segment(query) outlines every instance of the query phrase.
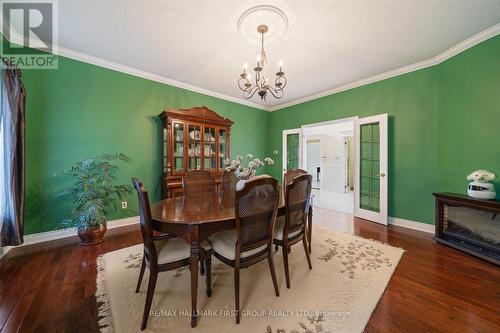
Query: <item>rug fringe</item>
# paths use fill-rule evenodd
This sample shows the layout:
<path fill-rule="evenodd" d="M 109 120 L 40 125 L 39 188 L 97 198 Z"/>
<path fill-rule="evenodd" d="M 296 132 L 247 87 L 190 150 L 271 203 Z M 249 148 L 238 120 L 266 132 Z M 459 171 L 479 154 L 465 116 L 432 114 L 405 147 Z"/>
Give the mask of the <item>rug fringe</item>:
<path fill-rule="evenodd" d="M 105 279 L 105 263 L 104 256 L 100 255 L 97 259 L 97 269 L 96 288 L 95 299 L 96 297 L 97 308 L 98 324 L 100 332 L 105 333 L 110 333 L 114 332 L 111 309 L 110 304 L 109 297 L 106 290 Z"/>

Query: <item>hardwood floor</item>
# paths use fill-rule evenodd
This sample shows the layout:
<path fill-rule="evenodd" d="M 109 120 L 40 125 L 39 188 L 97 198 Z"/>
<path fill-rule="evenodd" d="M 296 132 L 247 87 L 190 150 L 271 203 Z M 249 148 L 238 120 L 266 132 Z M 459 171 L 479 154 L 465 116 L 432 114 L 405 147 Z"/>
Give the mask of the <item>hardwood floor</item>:
<path fill-rule="evenodd" d="M 366 328 L 367 332 L 500 332 L 500 267 L 464 254 L 458 251 L 433 242 L 430 234 L 393 226 L 386 227 L 331 211 L 315 209 L 314 222 L 350 233 L 402 247 L 406 251 L 385 292 Z M 141 243 L 138 226 L 109 230 L 104 243 L 91 247 L 80 247 L 76 238 L 67 239 L 17 249 L 8 253 L 6 257 L 0 260 L 0 328 L 2 332 L 98 332 L 95 299 L 96 259 L 100 254 Z"/>

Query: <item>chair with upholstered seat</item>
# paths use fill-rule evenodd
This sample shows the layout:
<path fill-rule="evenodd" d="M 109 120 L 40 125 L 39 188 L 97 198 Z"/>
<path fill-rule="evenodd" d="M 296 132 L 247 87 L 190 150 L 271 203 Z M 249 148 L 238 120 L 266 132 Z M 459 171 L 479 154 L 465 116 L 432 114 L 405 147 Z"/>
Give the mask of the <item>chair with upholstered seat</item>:
<path fill-rule="evenodd" d="M 240 276 L 240 269 L 253 265 L 267 258 L 276 296 L 280 296 L 278 288 L 272 253 L 273 229 L 276 216 L 279 197 L 278 183 L 276 179 L 268 177 L 247 181 L 244 187 L 235 193 L 235 207 L 236 229 L 217 233 L 209 237 L 213 255 L 221 261 L 234 268 L 236 323 L 240 323 L 240 302 L 239 298 Z"/>
<path fill-rule="evenodd" d="M 141 325 L 141 331 L 146 328 L 158 274 L 160 272 L 169 271 L 190 265 L 190 245 L 180 238 L 172 238 L 170 235 L 166 236 L 153 236 L 152 219 L 148 195 L 143 186 L 136 178 L 132 178 L 133 185 L 137 191 L 138 195 L 140 214 L 140 224 L 144 247 L 143 257 L 136 289 L 136 293 L 139 292 L 146 266 L 149 268 L 150 273 L 143 317 Z M 206 270 L 207 296 L 211 296 L 211 265 L 210 246 L 205 242 L 203 242 L 200 260 L 206 264 Z"/>
<path fill-rule="evenodd" d="M 212 174 L 208 171 L 202 170 L 195 170 L 190 172 L 183 178 L 182 183 L 184 196 L 187 196 L 195 194 L 216 192 L 216 186 L 215 179 Z"/>
<path fill-rule="evenodd" d="M 312 179 L 311 175 L 304 174 L 296 177 L 286 183 L 285 192 L 285 215 L 277 218 L 274 236 L 274 245 L 282 247 L 286 281 L 287 288 L 290 288 L 290 280 L 288 258 L 290 246 L 302 241 L 308 263 L 310 270 L 312 267 L 307 243 L 306 228 L 306 221 L 310 203 L 311 183 Z"/>
<path fill-rule="evenodd" d="M 221 178 L 221 183 L 222 191 L 225 192 L 232 192 L 236 188 L 236 184 L 238 181 L 238 179 L 233 171 L 228 172 L 226 170 Z"/>
<path fill-rule="evenodd" d="M 309 173 L 308 172 L 302 169 L 290 169 L 284 174 L 283 183 L 283 191 L 285 191 L 286 187 L 287 184 L 291 183 L 294 179 L 294 178 L 302 175 L 306 175 Z"/>
<path fill-rule="evenodd" d="M 283 179 L 282 190 L 284 195 L 286 192 L 286 186 L 291 183 L 294 179 L 296 177 L 304 175 L 307 175 L 307 171 L 302 169 L 290 169 L 283 175 Z M 309 253 L 311 253 L 311 244 L 309 244 Z M 277 244 L 275 248 L 277 252 L 278 250 L 278 246 Z M 309 223 L 306 228 L 310 227 L 312 225 Z M 308 233 L 312 232 L 310 231 L 312 230 L 307 230 Z M 284 219 L 283 215 L 280 219 Z M 278 222 L 277 220 L 276 223 Z"/>

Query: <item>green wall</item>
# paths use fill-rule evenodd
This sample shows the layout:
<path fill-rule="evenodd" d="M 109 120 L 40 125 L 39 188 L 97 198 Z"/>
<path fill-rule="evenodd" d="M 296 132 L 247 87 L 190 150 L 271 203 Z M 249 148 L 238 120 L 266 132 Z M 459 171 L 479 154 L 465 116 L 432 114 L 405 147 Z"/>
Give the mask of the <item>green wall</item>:
<path fill-rule="evenodd" d="M 118 178 L 120 182 L 129 183 L 132 175 L 142 179 L 156 201 L 159 197 L 160 155 L 160 126 L 157 116 L 164 108 L 183 108 L 205 105 L 235 122 L 232 130 L 231 145 L 232 154 L 252 152 L 259 156 L 271 156 L 277 161 L 275 166 L 267 168 L 266 172 L 281 179 L 281 160 L 282 130 L 311 123 L 354 116 L 362 117 L 383 113 L 389 113 L 389 214 L 396 217 L 429 223 L 433 223 L 434 206 L 431 192 L 440 191 L 465 192 L 466 183 L 465 175 L 478 168 L 486 168 L 500 175 L 500 148 L 498 137 L 500 117 L 500 35 L 470 49 L 439 65 L 283 109 L 271 113 L 61 57 L 58 70 L 23 70 L 23 80 L 28 92 L 27 105 L 27 145 L 26 234 L 55 229 L 62 219 L 68 216 L 71 205 L 57 195 L 68 183 L 68 179 L 52 176 L 76 161 L 105 152 L 124 152 L 133 158 L 133 164 L 122 166 Z M 137 215 L 136 197 L 132 195 L 128 200 L 130 209 L 111 214 L 110 219 Z M 276 148 L 278 155 L 271 155 Z"/>
<path fill-rule="evenodd" d="M 299 127 L 306 124 L 355 116 L 362 117 L 384 113 L 389 113 L 389 215 L 401 218 L 428 223 L 434 223 L 434 204 L 432 192 L 441 191 L 465 192 L 467 183 L 464 176 L 479 168 L 487 168 L 500 175 L 500 147 L 499 143 L 500 107 L 500 35 L 470 49 L 439 65 L 293 106 L 271 113 L 268 132 L 269 136 L 268 153 L 275 149 L 279 151 L 277 162 L 281 167 L 282 130 Z M 276 177 L 281 177 L 280 167 L 269 171 Z"/>
<path fill-rule="evenodd" d="M 161 173 L 160 136 L 161 126 L 157 115 L 166 108 L 185 108 L 204 105 L 234 121 L 231 133 L 231 155 L 251 152 L 263 158 L 266 145 L 266 132 L 261 130 L 267 128 L 268 112 L 117 72 L 81 62 L 60 57 L 58 70 L 23 70 L 23 81 L 27 89 L 26 144 L 26 199 L 25 222 L 26 234 L 52 230 L 70 213 L 70 205 L 57 195 L 69 182 L 63 177 L 53 177 L 54 173 L 70 166 L 76 161 L 103 153 L 123 152 L 134 160 L 130 165 L 122 165 L 117 180 L 128 185 L 132 176 L 136 176 L 143 181 L 155 200 L 160 198 L 159 178 Z M 132 194 L 128 200 L 129 208 L 110 215 L 110 219 L 137 215 L 137 198 Z"/>
<path fill-rule="evenodd" d="M 466 183 L 464 176 L 477 169 L 488 169 L 500 177 L 500 35 L 444 62 L 437 70 L 440 78 L 440 106 L 439 121 L 443 126 L 443 130 L 439 132 L 439 189 L 454 192 L 463 192 Z M 500 178 L 496 179 L 497 198 L 500 198 Z"/>

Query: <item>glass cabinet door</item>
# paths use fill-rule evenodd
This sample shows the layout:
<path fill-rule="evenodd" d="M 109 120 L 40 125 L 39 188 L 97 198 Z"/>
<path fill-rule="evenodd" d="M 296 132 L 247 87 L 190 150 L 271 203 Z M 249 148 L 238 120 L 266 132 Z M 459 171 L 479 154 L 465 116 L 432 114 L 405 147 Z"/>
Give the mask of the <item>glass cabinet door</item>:
<path fill-rule="evenodd" d="M 222 129 L 219 129 L 219 152 L 218 150 L 219 158 L 219 167 L 222 171 L 225 167 L 225 161 L 228 156 L 226 156 L 227 150 L 227 131 L 228 130 L 220 128 Z"/>
<path fill-rule="evenodd" d="M 204 127 L 204 148 L 203 152 L 204 160 L 204 169 L 210 171 L 216 169 L 216 133 L 215 128 L 211 127 Z"/>
<path fill-rule="evenodd" d="M 197 170 L 201 169 L 201 155 L 202 157 L 201 148 L 202 150 L 201 143 L 201 125 L 189 124 L 188 127 L 188 169 L 189 171 L 193 170 Z"/>
<path fill-rule="evenodd" d="M 184 123 L 180 122 L 173 122 L 173 172 L 180 173 L 184 172 Z"/>

